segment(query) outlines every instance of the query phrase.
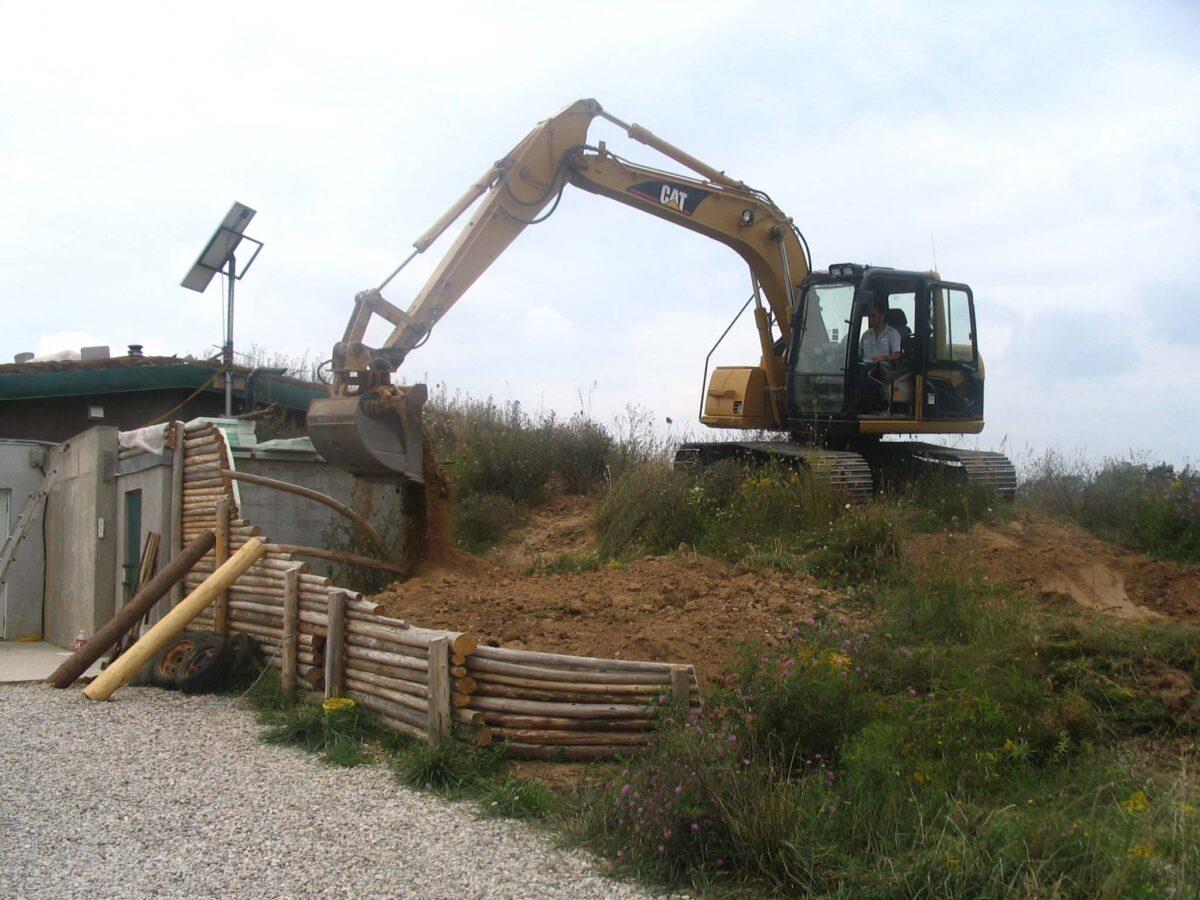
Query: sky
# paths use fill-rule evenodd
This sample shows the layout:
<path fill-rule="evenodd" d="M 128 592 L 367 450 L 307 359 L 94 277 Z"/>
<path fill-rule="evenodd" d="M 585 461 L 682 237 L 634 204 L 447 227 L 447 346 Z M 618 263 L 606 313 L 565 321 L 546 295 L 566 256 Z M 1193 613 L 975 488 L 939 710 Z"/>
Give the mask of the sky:
<path fill-rule="evenodd" d="M 237 291 L 235 342 L 290 356 L 324 359 L 344 328 L 355 293 L 378 283 L 465 188 L 541 119 L 584 96 L 772 196 L 806 234 L 817 267 L 848 261 L 938 271 L 973 288 L 986 374 L 987 427 L 975 445 L 1028 460 L 1050 448 L 1095 459 L 1139 453 L 1178 464 L 1200 461 L 1200 290 L 1192 271 L 1200 243 L 1200 3 L 636 3 L 244 4 L 31 4 L 0 0 L 7 40 L 0 58 L 0 359 L 96 344 L 143 344 L 149 353 L 205 354 L 221 343 L 220 284 L 199 295 L 178 284 L 234 199 L 259 210 L 249 230 L 266 246 Z M 570 187 L 554 216 L 520 236 L 404 363 L 400 377 L 567 415 L 581 409 L 606 422 L 632 405 L 695 435 L 705 354 L 750 292 L 746 265 L 722 244 Z M 453 239 L 453 229 L 389 286 L 384 296 L 404 308 Z M 589 137 L 638 162 L 679 169 L 607 123 L 597 121 Z M 747 315 L 713 358 L 720 364 L 756 364 L 757 337 Z"/>

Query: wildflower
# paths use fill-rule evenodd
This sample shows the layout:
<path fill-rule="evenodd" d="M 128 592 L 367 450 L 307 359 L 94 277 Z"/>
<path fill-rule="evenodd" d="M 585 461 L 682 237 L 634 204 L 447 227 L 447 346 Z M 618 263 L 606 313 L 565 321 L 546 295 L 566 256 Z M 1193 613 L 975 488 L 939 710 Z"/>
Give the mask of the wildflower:
<path fill-rule="evenodd" d="M 690 824 L 690 829 L 692 833 L 698 833 L 701 829 L 700 825 L 694 822 Z"/>
<path fill-rule="evenodd" d="M 661 844 L 660 843 L 657 847 L 657 851 L 660 853 L 665 853 L 665 846 Z"/>
<path fill-rule="evenodd" d="M 1186 803 L 1179 803 L 1177 806 L 1178 811 L 1185 815 L 1193 815 L 1197 813 L 1197 807 L 1191 805 Z"/>
<path fill-rule="evenodd" d="M 1129 796 L 1126 800 L 1121 803 L 1121 809 L 1128 815 L 1134 815 L 1146 811 L 1150 805 L 1146 794 L 1142 791 L 1137 791 Z"/>
<path fill-rule="evenodd" d="M 1154 858 L 1155 855 L 1152 848 L 1147 844 L 1143 842 L 1132 845 L 1127 851 L 1129 855 L 1138 858 L 1149 859 Z"/>
<path fill-rule="evenodd" d="M 626 796 L 631 790 L 631 785 L 627 783 L 627 784 L 623 785 L 620 791 L 621 796 Z"/>

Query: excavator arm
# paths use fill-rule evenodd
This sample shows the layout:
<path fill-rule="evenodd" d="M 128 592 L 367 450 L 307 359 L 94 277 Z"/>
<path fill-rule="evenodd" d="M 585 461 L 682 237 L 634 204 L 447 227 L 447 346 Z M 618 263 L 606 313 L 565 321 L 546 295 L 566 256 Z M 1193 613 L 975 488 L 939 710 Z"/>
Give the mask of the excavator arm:
<path fill-rule="evenodd" d="M 605 112 L 595 100 L 580 100 L 539 124 L 508 154 L 493 164 L 413 245 L 413 251 L 379 287 L 359 293 L 342 341 L 333 348 L 331 398 L 315 402 L 309 412 L 310 435 L 326 458 L 359 475 L 403 477 L 420 482 L 420 408 L 425 396 L 424 385 L 402 388 L 391 386 L 391 376 L 410 351 L 420 346 L 440 319 L 526 227 L 547 219 L 568 183 L 622 203 L 726 244 L 746 261 L 751 271 L 762 357 L 759 366 L 715 372 L 708 399 L 715 412 L 703 421 L 729 427 L 783 427 L 783 349 L 789 341 L 797 286 L 810 272 L 802 239 L 789 218 L 763 194 L 713 168 L 635 124 L 627 124 Z M 473 205 L 471 217 L 432 274 L 404 310 L 383 298 L 382 290 L 408 262 L 422 253 Z M 588 128 L 597 116 L 617 125 L 630 137 L 661 152 L 700 176 L 680 176 L 633 163 L 587 141 Z M 371 348 L 363 343 L 368 325 L 376 314 L 394 326 L 383 347 Z M 742 399 L 721 405 L 725 396 Z M 730 389 L 729 372 L 738 383 Z"/>

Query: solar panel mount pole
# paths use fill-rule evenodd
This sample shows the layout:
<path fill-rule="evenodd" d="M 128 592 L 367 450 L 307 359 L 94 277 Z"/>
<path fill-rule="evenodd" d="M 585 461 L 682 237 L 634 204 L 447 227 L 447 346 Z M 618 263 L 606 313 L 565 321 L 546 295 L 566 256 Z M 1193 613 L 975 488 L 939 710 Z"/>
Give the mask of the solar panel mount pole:
<path fill-rule="evenodd" d="M 235 255 L 231 252 L 228 257 L 228 295 L 227 306 L 226 339 L 223 355 L 223 362 L 225 370 L 225 405 L 224 412 L 225 418 L 230 418 L 232 414 L 233 376 L 233 367 L 234 363 L 233 352 L 234 302 L 236 275 L 236 262 Z"/>

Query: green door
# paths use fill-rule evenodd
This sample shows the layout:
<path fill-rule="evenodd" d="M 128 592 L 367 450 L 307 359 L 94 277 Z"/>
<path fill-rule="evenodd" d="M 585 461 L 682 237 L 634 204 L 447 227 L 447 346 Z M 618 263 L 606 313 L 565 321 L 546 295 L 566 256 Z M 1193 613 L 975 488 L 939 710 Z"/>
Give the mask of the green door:
<path fill-rule="evenodd" d="M 123 587 L 126 601 L 132 596 L 138 574 L 141 555 L 142 507 L 142 493 L 140 489 L 126 492 L 124 496 L 124 540 Z"/>

